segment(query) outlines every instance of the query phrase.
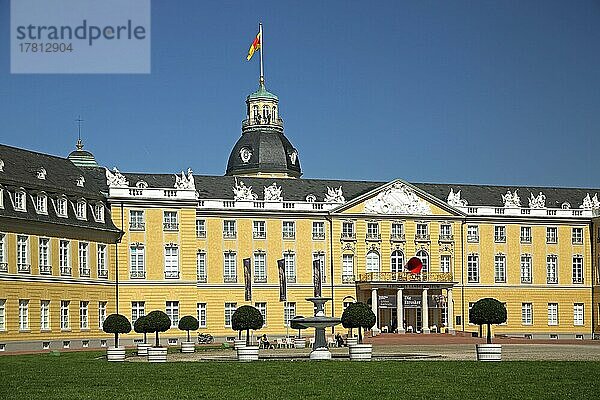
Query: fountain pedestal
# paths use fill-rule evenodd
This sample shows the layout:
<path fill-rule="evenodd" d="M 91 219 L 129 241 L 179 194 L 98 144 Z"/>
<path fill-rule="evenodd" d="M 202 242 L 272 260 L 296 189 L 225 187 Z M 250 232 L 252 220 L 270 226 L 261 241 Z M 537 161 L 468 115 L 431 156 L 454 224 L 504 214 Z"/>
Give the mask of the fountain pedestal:
<path fill-rule="evenodd" d="M 305 299 L 311 301 L 315 306 L 315 317 L 299 318 L 296 322 L 306 328 L 315 327 L 315 340 L 310 355 L 310 359 L 317 360 L 326 360 L 331 359 L 331 354 L 328 348 L 325 333 L 325 329 L 339 324 L 342 321 L 338 318 L 329 317 L 325 316 L 324 308 L 324 304 L 332 298 L 315 297 Z"/>

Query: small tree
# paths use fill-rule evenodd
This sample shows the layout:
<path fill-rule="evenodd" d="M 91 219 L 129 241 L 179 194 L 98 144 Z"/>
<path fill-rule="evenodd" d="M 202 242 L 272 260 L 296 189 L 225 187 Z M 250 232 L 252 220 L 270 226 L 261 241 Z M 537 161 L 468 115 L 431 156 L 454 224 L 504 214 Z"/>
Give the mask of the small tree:
<path fill-rule="evenodd" d="M 181 330 L 187 331 L 187 342 L 190 342 L 190 330 L 197 330 L 199 327 L 199 322 L 195 317 L 191 316 L 185 316 L 180 319 L 180 320 L 178 324 L 178 328 Z"/>
<path fill-rule="evenodd" d="M 480 329 L 483 324 L 487 324 L 487 343 L 492 344 L 491 333 L 491 324 L 500 324 L 506 322 L 507 318 L 507 312 L 505 306 L 499 301 L 493 298 L 484 298 L 477 301 L 472 307 L 469 313 L 469 322 L 475 324 L 480 325 Z"/>
<path fill-rule="evenodd" d="M 144 338 L 144 343 L 147 343 L 147 333 L 151 332 L 148 324 L 147 317 L 145 316 L 141 316 L 135 321 L 134 326 L 134 331 L 137 333 L 142 333 Z"/>
<path fill-rule="evenodd" d="M 343 327 L 347 329 L 358 328 L 359 337 L 357 342 L 362 343 L 362 335 L 361 328 L 365 329 L 369 329 L 373 327 L 376 321 L 376 316 L 367 304 L 360 302 L 356 302 L 349 305 L 344 311 L 342 315 L 341 320 Z"/>
<path fill-rule="evenodd" d="M 296 316 L 292 319 L 290 321 L 290 326 L 293 330 L 294 329 L 298 330 L 298 338 L 301 338 L 301 330 L 306 328 L 305 326 L 301 325 L 297 322 L 297 319 L 305 318 L 302 316 L 298 316 L 300 315 Z"/>
<path fill-rule="evenodd" d="M 103 324 L 103 331 L 107 333 L 113 333 L 115 336 L 115 348 L 120 346 L 119 345 L 118 335 L 128 333 L 131 331 L 131 325 L 128 319 L 124 316 L 120 314 L 110 314 L 105 320 Z"/>
<path fill-rule="evenodd" d="M 254 307 L 247 305 L 239 307 L 232 316 L 232 329 L 240 332 L 240 335 L 242 330 L 246 330 L 246 345 L 250 346 L 249 330 L 257 330 L 261 328 L 264 324 L 264 320 L 262 315 L 259 310 Z"/>
<path fill-rule="evenodd" d="M 156 332 L 155 347 L 160 347 L 159 336 L 159 332 L 164 332 L 168 330 L 171 326 L 171 321 L 167 314 L 160 310 L 156 310 L 149 313 L 146 317 L 147 322 L 148 326 L 148 332 L 153 333 L 151 332 Z"/>

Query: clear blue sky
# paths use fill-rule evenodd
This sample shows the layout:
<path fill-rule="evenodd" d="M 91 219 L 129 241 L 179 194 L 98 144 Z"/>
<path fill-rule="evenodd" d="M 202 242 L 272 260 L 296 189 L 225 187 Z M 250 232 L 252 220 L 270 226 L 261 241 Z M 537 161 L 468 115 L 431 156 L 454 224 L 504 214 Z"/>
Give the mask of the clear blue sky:
<path fill-rule="evenodd" d="M 278 95 L 288 137 L 298 150 L 305 177 L 382 180 L 399 177 L 414 182 L 432 182 L 599 187 L 600 113 L 600 1 L 562 1 L 422 1 L 247 1 L 209 2 L 193 0 L 152 0 L 152 73 L 148 75 L 11 75 L 9 67 L 9 1 L 0 0 L 0 143 L 66 156 L 73 149 L 76 138 L 75 118 L 82 114 L 86 148 L 94 153 L 101 164 L 127 171 L 174 173 L 190 166 L 198 174 L 223 175 L 230 150 L 241 133 L 240 124 L 245 115 L 245 97 L 258 86 L 258 58 L 246 63 L 245 56 L 260 19 L 264 22 L 266 87 Z"/>

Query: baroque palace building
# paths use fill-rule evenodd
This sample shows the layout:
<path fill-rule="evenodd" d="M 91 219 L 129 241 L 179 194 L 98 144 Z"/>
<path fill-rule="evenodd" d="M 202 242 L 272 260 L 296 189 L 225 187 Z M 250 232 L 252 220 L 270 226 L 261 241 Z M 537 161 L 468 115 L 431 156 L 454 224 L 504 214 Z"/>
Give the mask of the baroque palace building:
<path fill-rule="evenodd" d="M 110 336 L 100 330 L 105 315 L 119 311 L 132 321 L 154 309 L 164 310 L 172 319 L 173 328 L 162 336 L 172 344 L 184 335 L 176 329 L 179 317 L 192 314 L 200 320 L 200 331 L 225 339 L 235 336 L 230 326 L 232 313 L 239 305 L 252 304 L 264 314 L 266 325 L 261 332 L 277 336 L 288 333 L 288 320 L 296 315 L 312 315 L 312 304 L 304 299 L 313 295 L 313 260 L 320 260 L 323 295 L 334 298 L 327 305 L 327 314 L 339 317 L 348 303 L 357 300 L 369 303 L 378 317 L 373 332 L 424 333 L 477 332 L 478 327 L 468 323 L 469 306 L 482 297 L 495 297 L 506 304 L 509 321 L 493 330 L 497 334 L 537 338 L 592 338 L 599 330 L 598 264 L 600 236 L 598 189 L 582 189 L 411 183 L 400 180 L 381 182 L 303 179 L 297 150 L 285 136 L 277 97 L 260 84 L 259 89 L 247 97 L 247 117 L 242 123 L 242 134 L 230 154 L 225 176 L 193 175 L 191 169 L 178 175 L 124 173 L 99 167 L 93 155 L 80 144 L 66 159 L 0 145 L 0 351 L 93 347 L 105 347 Z M 251 260 L 251 301 L 246 301 L 243 259 Z M 414 275 L 404 269 L 407 260 L 415 255 L 423 261 L 423 272 Z M 283 258 L 288 301 L 280 301 L 280 278 L 277 264 Z M 141 336 L 133 333 L 124 337 L 129 345 Z"/>

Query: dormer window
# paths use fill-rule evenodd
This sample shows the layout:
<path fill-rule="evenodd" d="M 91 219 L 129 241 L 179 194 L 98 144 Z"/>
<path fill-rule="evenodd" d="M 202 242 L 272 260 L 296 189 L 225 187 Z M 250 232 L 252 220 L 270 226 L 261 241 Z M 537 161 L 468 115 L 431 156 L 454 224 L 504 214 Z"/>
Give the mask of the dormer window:
<path fill-rule="evenodd" d="M 77 180 L 76 185 L 79 187 L 84 187 L 85 179 L 83 176 L 80 176 Z"/>
<path fill-rule="evenodd" d="M 1 186 L 0 188 L 0 209 L 3 209 L 4 207 L 4 190 Z"/>
<path fill-rule="evenodd" d="M 41 167 L 43 168 L 39 168 L 36 172 L 37 179 L 44 180 L 46 179 L 46 175 L 47 173 L 45 169 L 45 168 Z"/>
<path fill-rule="evenodd" d="M 47 214 L 47 198 L 46 194 L 42 193 L 41 193 L 37 195 L 36 200 L 36 209 L 37 213 L 42 214 Z"/>
<path fill-rule="evenodd" d="M 76 205 L 76 217 L 79 219 L 86 219 L 86 202 L 83 200 L 79 200 Z"/>
<path fill-rule="evenodd" d="M 94 205 L 94 217 L 97 222 L 104 222 L 104 205 L 101 203 L 99 203 Z"/>
<path fill-rule="evenodd" d="M 56 202 L 56 211 L 58 216 L 61 217 L 67 217 L 67 199 L 64 197 L 59 197 Z"/>
<path fill-rule="evenodd" d="M 26 211 L 26 194 L 23 190 L 19 190 L 15 192 L 14 197 L 14 204 L 15 210 L 20 211 Z"/>
<path fill-rule="evenodd" d="M 0 159 L 0 172 L 4 172 L 4 163 L 2 159 Z"/>

